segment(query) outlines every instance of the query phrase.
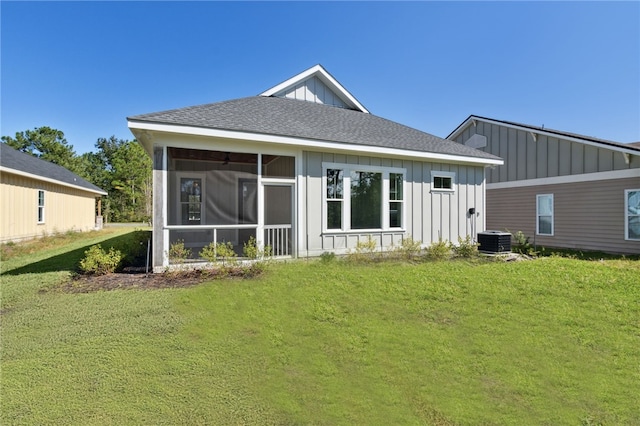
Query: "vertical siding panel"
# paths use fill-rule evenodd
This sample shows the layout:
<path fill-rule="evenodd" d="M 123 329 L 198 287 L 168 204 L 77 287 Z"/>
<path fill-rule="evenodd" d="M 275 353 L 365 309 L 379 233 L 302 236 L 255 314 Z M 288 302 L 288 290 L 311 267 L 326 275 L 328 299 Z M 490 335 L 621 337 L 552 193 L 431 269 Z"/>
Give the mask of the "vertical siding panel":
<path fill-rule="evenodd" d="M 488 143 L 491 153 L 499 157 L 501 156 L 500 149 L 500 126 L 493 124 L 491 126 L 491 134 L 488 138 Z M 489 181 L 492 183 L 496 182 L 500 182 L 500 172 L 502 167 L 494 166 L 490 168 L 489 177 Z"/>
<path fill-rule="evenodd" d="M 422 210 L 423 204 L 422 200 L 423 196 L 423 188 L 422 163 L 417 161 L 412 163 L 412 174 L 410 179 L 406 179 L 410 182 L 410 191 L 407 191 L 407 195 L 410 199 L 411 207 L 407 208 L 408 216 L 411 215 L 411 232 L 410 236 L 417 241 L 422 241 L 423 237 L 423 218 L 428 221 L 428 216 L 424 215 Z"/>
<path fill-rule="evenodd" d="M 616 153 L 613 153 L 613 166 L 614 170 L 624 170 L 630 168 L 625 159 L 623 153 L 618 152 L 614 152 Z"/>
<path fill-rule="evenodd" d="M 476 226 L 475 233 L 480 232 L 485 230 L 485 224 L 487 216 L 486 210 L 487 206 L 485 191 L 486 186 L 485 184 L 484 169 L 480 167 L 475 169 L 473 185 L 475 198 L 473 207 L 475 207 L 477 212 L 484 213 L 484 216 L 480 216 L 476 213 Z"/>
<path fill-rule="evenodd" d="M 423 163 L 422 168 L 423 185 L 422 204 L 423 202 L 422 209 L 424 219 L 422 242 L 428 244 L 432 239 L 433 223 L 435 219 L 433 213 L 433 206 L 431 190 L 431 177 L 430 175 L 432 167 L 432 163 Z"/>
<path fill-rule="evenodd" d="M 558 155 L 559 151 L 558 144 L 558 139 L 550 137 L 548 140 L 548 152 L 547 150 L 548 158 L 548 166 L 547 177 L 553 177 L 558 176 L 558 169 L 559 171 L 558 162 Z"/>
<path fill-rule="evenodd" d="M 580 174 L 584 173 L 584 145 L 579 143 L 571 142 L 571 174 Z"/>
<path fill-rule="evenodd" d="M 608 150 L 599 148 L 598 151 L 598 171 L 600 172 L 607 171 L 611 171 L 613 168 L 613 151 Z"/>
<path fill-rule="evenodd" d="M 538 136 L 538 140 L 536 144 L 537 150 L 537 173 L 536 178 L 542 178 L 547 177 L 548 167 L 548 161 L 547 157 L 548 147 L 548 140 L 546 136 Z"/>
<path fill-rule="evenodd" d="M 589 173 L 598 172 L 598 148 L 588 145 L 584 147 L 584 172 Z"/>
<path fill-rule="evenodd" d="M 560 139 L 558 143 L 558 173 L 560 176 L 569 175 L 571 172 L 571 163 L 572 159 L 571 152 L 571 143 L 568 141 Z"/>
<path fill-rule="evenodd" d="M 517 130 L 509 128 L 507 131 L 507 146 L 508 146 L 506 159 L 507 173 L 508 180 L 511 181 L 517 180 L 517 170 L 518 166 L 517 159 L 518 161 L 517 152 Z"/>
<path fill-rule="evenodd" d="M 526 136 L 526 132 L 519 130 L 517 133 L 517 147 L 516 151 L 517 163 L 515 164 L 517 179 L 519 180 L 523 180 L 527 178 L 527 157 Z"/>
<path fill-rule="evenodd" d="M 530 132 L 526 132 L 526 162 L 527 166 L 526 175 L 526 179 L 535 179 L 537 172 L 537 148 L 536 144 Z"/>
<path fill-rule="evenodd" d="M 463 237 L 469 234 L 470 230 L 469 230 L 467 218 L 468 202 L 468 195 L 470 188 L 468 176 L 472 168 L 465 166 L 461 166 L 458 179 L 459 181 L 459 191 L 457 195 L 457 209 L 458 215 L 457 219 L 459 224 L 458 229 L 458 235 Z"/>
<path fill-rule="evenodd" d="M 324 246 L 324 242 L 321 237 L 322 229 L 322 219 L 324 216 L 324 207 L 322 204 L 322 196 L 315 197 L 311 196 L 306 196 L 307 209 L 306 212 L 307 234 L 307 238 L 309 250 L 313 250 Z M 323 154 L 315 152 L 307 152 L 307 166 L 306 191 L 307 195 L 312 194 L 322 194 L 322 166 Z"/>
<path fill-rule="evenodd" d="M 498 166 L 500 178 L 500 182 L 504 182 L 508 181 L 508 172 L 507 174 L 508 166 L 508 133 L 507 128 L 500 127 L 500 135 L 499 139 L 500 149 L 500 156 L 504 161 L 503 165 Z"/>

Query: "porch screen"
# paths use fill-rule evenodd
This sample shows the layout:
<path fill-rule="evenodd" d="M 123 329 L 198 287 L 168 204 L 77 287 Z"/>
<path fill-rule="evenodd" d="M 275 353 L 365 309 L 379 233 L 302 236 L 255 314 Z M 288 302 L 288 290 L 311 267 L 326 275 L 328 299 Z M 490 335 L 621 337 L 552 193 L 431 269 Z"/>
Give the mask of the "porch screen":
<path fill-rule="evenodd" d="M 257 154 L 251 154 L 169 148 L 169 166 L 167 208 L 169 225 L 216 225 L 257 224 Z"/>

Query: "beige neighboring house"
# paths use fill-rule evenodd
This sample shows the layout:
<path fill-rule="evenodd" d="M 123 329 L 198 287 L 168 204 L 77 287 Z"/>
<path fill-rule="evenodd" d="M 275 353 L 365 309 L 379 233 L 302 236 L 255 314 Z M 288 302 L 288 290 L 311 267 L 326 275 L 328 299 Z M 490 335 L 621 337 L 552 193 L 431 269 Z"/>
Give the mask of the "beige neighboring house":
<path fill-rule="evenodd" d="M 0 242 L 19 241 L 61 232 L 91 230 L 102 226 L 102 217 L 96 214 L 96 201 L 99 209 L 101 197 L 108 195 L 105 191 L 83 179 L 65 168 L 18 151 L 3 143 L 0 143 Z"/>
<path fill-rule="evenodd" d="M 625 254 L 640 254 L 640 143 L 623 144 L 576 134 L 472 115 L 463 122 L 449 135 L 448 139 L 503 158 L 504 164 L 487 170 L 486 196 L 487 200 L 487 229 L 498 230 L 521 231 L 530 238 L 530 242 L 549 247 L 591 250 Z"/>

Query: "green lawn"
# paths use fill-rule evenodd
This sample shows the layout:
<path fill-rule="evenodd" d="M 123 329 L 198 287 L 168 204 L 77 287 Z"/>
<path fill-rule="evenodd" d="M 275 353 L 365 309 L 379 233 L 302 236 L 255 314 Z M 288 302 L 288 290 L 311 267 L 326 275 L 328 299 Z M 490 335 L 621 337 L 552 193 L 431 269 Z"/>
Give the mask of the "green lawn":
<path fill-rule="evenodd" d="M 360 265 L 343 262 L 297 262 L 273 265 L 262 278 L 219 280 L 192 287 L 158 290 L 122 290 L 73 295 L 56 290 L 57 284 L 66 279 L 87 247 L 97 242 L 121 237 L 128 229 L 109 234 L 92 233 L 34 252 L 16 250 L 2 262 L 2 363 L 0 424 L 325 424 L 542 425 L 640 425 L 640 262 L 627 260 L 588 261 L 554 257 L 512 263 L 465 261 Z"/>

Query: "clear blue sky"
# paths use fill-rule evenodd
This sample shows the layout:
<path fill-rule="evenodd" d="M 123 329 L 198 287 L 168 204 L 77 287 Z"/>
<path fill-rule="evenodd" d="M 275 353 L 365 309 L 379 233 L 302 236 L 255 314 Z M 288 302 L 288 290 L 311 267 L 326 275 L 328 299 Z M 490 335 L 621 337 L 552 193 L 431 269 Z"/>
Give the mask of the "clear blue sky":
<path fill-rule="evenodd" d="M 240 2 L 1 2 L 1 135 L 14 136 L 15 132 L 46 125 L 63 131 L 78 154 L 93 150 L 98 137 L 133 138 L 126 125 L 126 116 L 255 95 L 320 62 L 348 90 L 373 113 L 444 138 L 470 114 L 536 125 L 622 142 L 640 141 L 640 2 L 351 2 L 258 3 Z"/>

